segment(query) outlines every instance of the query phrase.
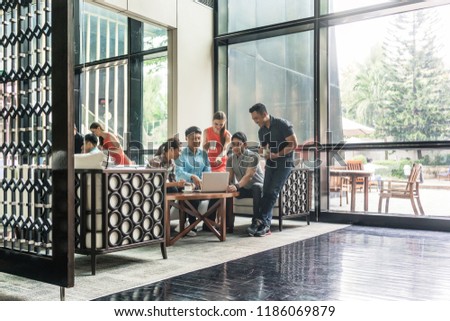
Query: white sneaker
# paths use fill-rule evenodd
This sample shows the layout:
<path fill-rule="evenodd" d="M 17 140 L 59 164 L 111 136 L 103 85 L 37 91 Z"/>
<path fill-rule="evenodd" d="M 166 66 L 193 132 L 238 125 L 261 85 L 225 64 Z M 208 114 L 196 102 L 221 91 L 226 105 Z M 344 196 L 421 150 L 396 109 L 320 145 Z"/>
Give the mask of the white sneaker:
<path fill-rule="evenodd" d="M 196 231 L 192 230 L 190 231 L 185 235 L 192 237 L 198 236 L 197 235 Z M 175 232 L 179 233 L 180 231 L 180 225 L 178 224 L 175 228 Z M 189 226 L 189 222 L 187 221 L 186 220 L 185 227 Z"/>
<path fill-rule="evenodd" d="M 197 235 L 197 233 L 193 230 L 189 231 L 186 235 L 192 237 L 196 237 Z"/>

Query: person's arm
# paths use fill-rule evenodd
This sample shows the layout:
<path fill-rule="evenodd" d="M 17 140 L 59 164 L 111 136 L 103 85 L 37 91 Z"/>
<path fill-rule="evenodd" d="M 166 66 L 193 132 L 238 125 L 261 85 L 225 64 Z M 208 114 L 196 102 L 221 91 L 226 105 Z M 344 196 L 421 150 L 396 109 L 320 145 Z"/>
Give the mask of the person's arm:
<path fill-rule="evenodd" d="M 188 171 L 187 167 L 188 165 L 186 157 L 184 154 L 181 154 L 177 160 L 175 162 L 176 166 L 175 167 L 175 171 L 177 179 L 178 180 L 184 180 L 188 182 L 193 182 L 192 177 L 193 175 Z"/>
<path fill-rule="evenodd" d="M 222 151 L 218 156 L 218 158 L 221 158 L 227 155 L 227 151 L 228 147 L 231 142 L 231 135 L 229 131 L 225 131 L 225 141 L 224 145 L 222 149 Z"/>
<path fill-rule="evenodd" d="M 235 175 L 233 169 L 229 167 L 227 167 L 227 171 L 229 174 L 229 186 L 227 188 L 227 192 L 235 192 L 236 190 L 235 183 L 234 185 Z M 227 164 L 228 166 L 228 163 Z"/>
<path fill-rule="evenodd" d="M 207 140 L 207 130 L 206 128 L 203 132 L 202 138 L 203 146 L 203 150 L 207 151 L 209 148 L 209 142 Z"/>
<path fill-rule="evenodd" d="M 282 157 L 288 154 L 297 148 L 297 139 L 295 134 L 292 135 L 287 137 L 286 136 L 285 142 L 287 142 L 286 146 L 283 149 L 276 153 L 270 153 L 270 157 L 271 159 L 275 159 L 279 157 Z"/>
<path fill-rule="evenodd" d="M 237 184 L 238 184 L 239 188 L 246 186 L 250 181 L 255 174 L 256 172 L 256 167 L 248 167 L 245 174 Z"/>
<path fill-rule="evenodd" d="M 116 136 L 110 133 L 107 133 L 107 138 L 108 136 L 111 143 L 113 146 L 114 147 L 118 149 L 122 149 L 122 148 Z"/>

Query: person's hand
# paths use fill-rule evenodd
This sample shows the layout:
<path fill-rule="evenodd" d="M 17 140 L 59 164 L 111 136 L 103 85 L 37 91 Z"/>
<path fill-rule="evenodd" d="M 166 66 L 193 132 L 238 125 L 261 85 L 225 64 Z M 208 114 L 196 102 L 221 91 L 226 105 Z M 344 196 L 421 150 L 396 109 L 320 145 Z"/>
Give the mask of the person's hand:
<path fill-rule="evenodd" d="M 201 186 L 201 180 L 198 176 L 194 175 L 192 175 L 191 178 L 196 187 L 196 188 L 200 188 Z"/>
<path fill-rule="evenodd" d="M 278 158 L 279 156 L 279 154 L 277 153 L 269 153 L 269 155 L 267 159 L 269 159 L 273 160 Z"/>
<path fill-rule="evenodd" d="M 186 182 L 186 181 L 182 179 L 183 180 L 178 181 L 177 183 L 177 187 L 182 188 L 185 186 Z"/>
<path fill-rule="evenodd" d="M 222 158 L 221 157 L 217 157 L 215 160 L 215 165 L 219 166 L 220 165 L 222 164 Z"/>
<path fill-rule="evenodd" d="M 227 188 L 227 192 L 236 192 L 237 190 L 237 189 L 235 185 L 229 185 Z"/>

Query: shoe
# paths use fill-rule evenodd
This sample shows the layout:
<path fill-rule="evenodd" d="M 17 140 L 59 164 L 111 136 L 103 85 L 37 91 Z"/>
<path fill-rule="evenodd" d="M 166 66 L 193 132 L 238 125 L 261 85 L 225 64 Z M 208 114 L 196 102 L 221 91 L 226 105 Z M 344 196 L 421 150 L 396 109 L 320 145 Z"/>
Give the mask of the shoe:
<path fill-rule="evenodd" d="M 271 231 L 269 226 L 263 225 L 261 225 L 255 233 L 254 236 L 261 237 L 262 237 L 266 236 L 271 235 Z"/>
<path fill-rule="evenodd" d="M 254 236 L 258 229 L 258 227 L 262 225 L 261 221 L 257 220 L 255 220 L 247 229 L 247 234 L 248 232 L 249 236 Z"/>
<path fill-rule="evenodd" d="M 197 232 L 196 229 L 194 229 L 190 231 L 185 235 L 188 236 L 193 237 L 197 236 Z M 179 233 L 180 231 L 180 226 L 179 224 L 174 228 L 175 232 Z M 189 224 L 190 223 L 186 222 L 185 227 L 189 226 Z"/>
<path fill-rule="evenodd" d="M 178 223 L 174 230 L 175 230 L 175 232 L 179 233 L 180 231 L 180 224 Z M 185 223 L 185 227 L 188 227 L 189 226 L 189 222 L 187 220 Z"/>
<path fill-rule="evenodd" d="M 193 237 L 197 236 L 197 232 L 196 229 L 194 229 L 190 231 L 186 234 L 186 236 Z"/>

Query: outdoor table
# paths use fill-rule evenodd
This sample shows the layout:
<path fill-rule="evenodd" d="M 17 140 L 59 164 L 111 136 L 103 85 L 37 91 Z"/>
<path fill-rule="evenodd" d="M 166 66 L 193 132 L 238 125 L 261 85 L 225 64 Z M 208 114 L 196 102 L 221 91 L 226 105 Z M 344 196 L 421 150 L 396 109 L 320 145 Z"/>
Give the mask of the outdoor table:
<path fill-rule="evenodd" d="M 350 209 L 353 213 L 355 210 L 356 182 L 357 178 L 363 177 L 364 181 L 364 187 L 363 185 L 364 193 L 364 211 L 367 212 L 368 210 L 368 195 L 369 177 L 373 174 L 370 171 L 358 170 L 330 169 L 330 176 L 348 177 L 351 181 L 351 204 Z"/>

